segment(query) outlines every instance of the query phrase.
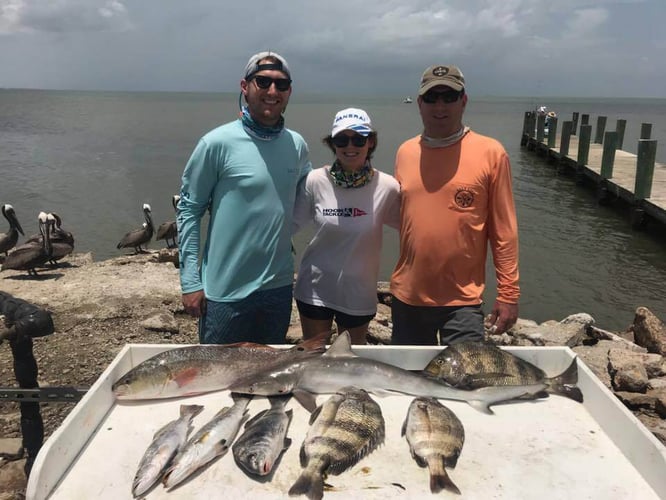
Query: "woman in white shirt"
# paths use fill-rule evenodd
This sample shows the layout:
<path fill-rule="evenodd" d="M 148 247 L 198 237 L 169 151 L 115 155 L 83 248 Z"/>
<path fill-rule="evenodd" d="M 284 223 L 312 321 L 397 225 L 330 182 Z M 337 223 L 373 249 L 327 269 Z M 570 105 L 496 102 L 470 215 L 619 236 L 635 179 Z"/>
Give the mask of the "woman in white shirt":
<path fill-rule="evenodd" d="M 333 164 L 313 170 L 302 184 L 297 195 L 295 207 L 295 229 L 300 229 L 311 223 L 315 226 L 314 235 L 306 247 L 300 264 L 294 292 L 300 316 L 304 340 L 326 333 L 330 335 L 334 319 L 339 332 L 348 330 L 354 344 L 365 344 L 368 325 L 376 313 L 377 303 L 377 282 L 384 224 L 399 229 L 400 185 L 393 177 L 372 167 L 370 158 L 377 146 L 377 134 L 367 113 L 362 109 L 348 108 L 338 112 L 334 119 L 331 134 L 323 139 L 336 156 Z"/>

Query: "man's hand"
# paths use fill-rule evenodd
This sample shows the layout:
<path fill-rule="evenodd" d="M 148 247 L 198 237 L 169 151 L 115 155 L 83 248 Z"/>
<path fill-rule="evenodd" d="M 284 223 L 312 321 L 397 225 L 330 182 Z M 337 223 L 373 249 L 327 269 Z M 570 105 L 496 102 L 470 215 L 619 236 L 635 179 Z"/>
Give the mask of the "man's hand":
<path fill-rule="evenodd" d="M 510 329 L 516 322 L 518 318 L 518 304 L 513 304 L 502 302 L 496 299 L 490 315 L 490 330 L 492 334 L 499 335 Z"/>
<path fill-rule="evenodd" d="M 199 290 L 191 293 L 182 294 L 182 302 L 184 306 L 186 312 L 190 315 L 194 317 L 198 317 L 202 316 L 205 312 L 206 306 L 206 302 L 205 295 L 203 290 Z"/>

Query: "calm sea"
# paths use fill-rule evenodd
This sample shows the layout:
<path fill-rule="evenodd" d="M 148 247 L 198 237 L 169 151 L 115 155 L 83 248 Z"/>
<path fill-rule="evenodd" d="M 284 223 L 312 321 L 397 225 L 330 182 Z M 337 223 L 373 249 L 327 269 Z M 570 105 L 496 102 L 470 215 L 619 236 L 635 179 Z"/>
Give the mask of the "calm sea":
<path fill-rule="evenodd" d="M 97 261 L 122 254 L 115 246 L 125 232 L 142 225 L 142 203 L 151 204 L 155 224 L 174 219 L 171 196 L 179 191 L 181 171 L 199 137 L 210 129 L 237 116 L 239 96 L 232 94 L 77 92 L 0 90 L 0 203 L 12 203 L 28 236 L 37 232 L 37 213 L 42 210 L 60 213 L 64 227 L 75 234 L 77 251 L 91 251 Z M 512 158 L 521 245 L 520 263 L 522 294 L 519 316 L 541 322 L 579 312 L 591 313 L 601 328 L 623 331 L 632 321 L 636 306 L 644 305 L 666 320 L 666 236 L 633 231 L 624 212 L 597 205 L 593 193 L 577 186 L 570 178 L 558 176 L 553 167 L 519 148 L 524 112 L 542 104 L 558 112 L 561 121 L 571 118 L 571 112 L 589 113 L 594 127 L 598 115 L 608 116 L 607 129 L 614 129 L 616 119 L 627 119 L 624 149 L 635 153 L 641 123 L 652 123 L 652 138 L 660 141 L 656 160 L 666 163 L 666 99 L 589 99 L 477 98 L 470 96 L 464 121 L 478 132 L 494 136 L 502 142 Z M 310 145 L 313 164 L 319 166 L 330 161 L 331 155 L 321 142 L 336 111 L 349 105 L 367 109 L 379 134 L 379 146 L 373 162 L 376 167 L 392 174 L 394 153 L 402 141 L 421 132 L 417 104 L 402 104 L 402 96 L 375 98 L 300 96 L 295 91 L 286 114 L 288 126 L 302 133 Z M 397 255 L 397 235 L 387 228 L 380 280 L 388 280 Z M 495 292 L 494 276 L 491 270 L 486 300 L 493 302 Z M 298 237 L 295 244 L 300 251 L 306 238 Z M 0 220 L 0 231 L 6 231 L 5 220 Z M 164 244 L 152 242 L 149 248 L 156 249 Z"/>

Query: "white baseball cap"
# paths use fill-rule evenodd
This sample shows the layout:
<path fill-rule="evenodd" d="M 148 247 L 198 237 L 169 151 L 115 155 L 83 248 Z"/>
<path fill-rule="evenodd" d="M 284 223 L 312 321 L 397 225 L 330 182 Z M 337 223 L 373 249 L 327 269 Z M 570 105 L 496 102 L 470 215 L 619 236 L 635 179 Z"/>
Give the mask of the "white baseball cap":
<path fill-rule="evenodd" d="M 363 136 L 367 136 L 373 131 L 371 121 L 369 116 L 364 110 L 356 108 L 347 108 L 340 111 L 336 114 L 334 119 L 331 133 L 331 137 L 335 137 L 339 133 L 345 130 L 351 130 Z"/>

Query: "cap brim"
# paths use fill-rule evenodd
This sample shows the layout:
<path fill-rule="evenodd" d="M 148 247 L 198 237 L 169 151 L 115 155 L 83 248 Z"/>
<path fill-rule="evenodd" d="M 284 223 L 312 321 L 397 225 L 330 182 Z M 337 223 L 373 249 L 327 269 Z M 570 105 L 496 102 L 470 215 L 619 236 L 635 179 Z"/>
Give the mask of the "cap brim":
<path fill-rule="evenodd" d="M 420 88 L 418 95 L 421 96 L 433 88 L 439 86 L 444 86 L 452 88 L 453 90 L 460 91 L 464 89 L 464 85 L 463 85 L 458 82 L 453 81 L 449 80 L 434 80 L 427 83 Z"/>

